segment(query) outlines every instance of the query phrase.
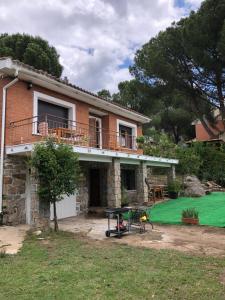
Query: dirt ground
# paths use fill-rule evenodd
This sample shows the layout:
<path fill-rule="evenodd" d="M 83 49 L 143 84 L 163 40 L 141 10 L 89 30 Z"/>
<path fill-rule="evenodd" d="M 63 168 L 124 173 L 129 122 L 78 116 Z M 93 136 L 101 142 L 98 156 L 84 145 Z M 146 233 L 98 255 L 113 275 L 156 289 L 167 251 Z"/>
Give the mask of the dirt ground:
<path fill-rule="evenodd" d="M 23 241 L 26 235 L 26 233 L 29 228 L 29 226 L 27 225 L 20 225 L 16 226 L 1 226 L 0 229 L 0 252 L 3 252 L 7 254 L 16 254 L 22 246 Z"/>
<path fill-rule="evenodd" d="M 203 226 L 192 226 L 154 225 L 153 231 L 150 225 L 146 225 L 146 233 L 140 234 L 137 229 L 128 234 L 125 234 L 121 239 L 110 237 L 111 241 L 139 247 L 142 247 L 158 249 L 171 249 L 181 251 L 192 254 L 218 256 L 225 257 L 225 228 L 215 228 Z M 70 218 L 58 221 L 60 230 L 63 230 L 84 235 L 95 240 L 106 240 L 110 238 L 105 238 L 105 231 L 107 228 L 107 219 L 92 219 L 80 217 Z"/>
<path fill-rule="evenodd" d="M 105 232 L 107 228 L 107 219 L 76 217 L 73 218 L 69 218 L 59 221 L 59 226 L 60 230 L 72 232 L 98 241 L 107 241 L 125 244 L 138 247 L 142 247 L 158 249 L 172 249 L 192 254 L 225 257 L 225 228 L 217 228 L 202 226 L 191 226 L 155 225 L 153 230 L 150 225 L 146 225 L 146 232 L 141 234 L 135 228 L 131 233 L 123 235 L 121 239 L 112 237 L 108 238 L 105 237 Z M 21 225 L 17 226 L 6 226 L 0 227 L 0 252 L 5 252 L 9 254 L 15 254 L 22 247 L 22 243 L 26 235 L 27 230 L 29 230 L 29 226 L 25 225 Z M 115 225 L 112 221 L 112 227 Z"/>

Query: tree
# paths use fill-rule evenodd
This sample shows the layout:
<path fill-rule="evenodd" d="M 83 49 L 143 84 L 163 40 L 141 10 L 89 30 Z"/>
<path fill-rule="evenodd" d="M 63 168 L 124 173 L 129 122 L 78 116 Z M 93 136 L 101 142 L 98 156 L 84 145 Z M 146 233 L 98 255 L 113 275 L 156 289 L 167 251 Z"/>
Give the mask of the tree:
<path fill-rule="evenodd" d="M 80 170 L 79 168 L 78 155 L 74 153 L 72 147 L 63 143 L 57 144 L 52 139 L 48 139 L 43 143 L 36 144 L 35 148 L 32 154 L 31 165 L 36 169 L 39 182 L 39 186 L 38 193 L 41 201 L 53 204 L 54 216 L 54 228 L 56 232 L 58 229 L 58 224 L 56 208 L 56 202 L 62 200 L 64 194 L 68 196 L 74 193 L 78 186 Z"/>
<path fill-rule="evenodd" d="M 142 105 L 141 107 L 142 102 L 142 98 L 144 97 L 141 85 L 140 86 L 139 82 L 134 79 L 135 80 L 120 82 L 118 85 L 119 92 L 114 94 L 113 95 L 113 101 L 121 104 L 124 106 L 140 112 L 142 111 Z"/>
<path fill-rule="evenodd" d="M 0 57 L 9 56 L 20 61 L 24 63 L 45 71 L 57 77 L 61 76 L 63 69 L 62 65 L 59 62 L 59 56 L 55 48 L 49 45 L 49 43 L 40 37 L 35 37 L 25 34 L 17 34 L 9 35 L 6 33 L 0 35 Z"/>
<path fill-rule="evenodd" d="M 199 175 L 199 171 L 201 167 L 202 163 L 202 160 L 200 156 L 195 150 L 193 147 L 189 147 L 179 146 L 176 150 L 176 157 L 179 161 L 177 168 L 178 173 L 182 175 L 183 179 L 183 183 L 184 181 L 184 176 L 187 175 Z"/>
<path fill-rule="evenodd" d="M 191 125 L 192 121 L 196 119 L 196 116 L 190 111 L 189 103 L 183 95 L 178 91 L 174 89 L 171 89 L 167 86 L 160 86 L 148 85 L 137 80 L 133 79 L 134 80 L 121 82 L 118 86 L 119 90 L 119 93 L 113 95 L 113 100 L 123 105 L 145 114 L 149 116 L 152 120 L 150 126 L 155 128 L 160 131 L 163 130 L 171 136 L 176 143 L 183 139 L 190 139 L 194 137 L 193 128 Z M 144 126 L 144 131 L 145 133 L 148 126 Z"/>
<path fill-rule="evenodd" d="M 112 99 L 111 92 L 110 94 L 109 90 L 103 89 L 97 92 L 97 94 L 98 96 L 105 99 L 106 100 L 111 101 Z"/>
<path fill-rule="evenodd" d="M 225 126 L 225 110 L 224 97 L 225 75 L 225 10 L 225 4 L 224 0 L 205 0 L 197 12 L 192 12 L 189 17 L 181 20 L 160 33 L 137 51 L 135 58 L 134 65 L 130 70 L 137 80 L 147 85 L 165 87 L 178 90 L 190 104 L 192 111 L 194 111 L 211 137 L 216 137 L 209 125 L 216 127 L 215 121 L 212 117 L 212 109 L 219 108 Z M 203 109 L 206 104 L 206 113 Z"/>

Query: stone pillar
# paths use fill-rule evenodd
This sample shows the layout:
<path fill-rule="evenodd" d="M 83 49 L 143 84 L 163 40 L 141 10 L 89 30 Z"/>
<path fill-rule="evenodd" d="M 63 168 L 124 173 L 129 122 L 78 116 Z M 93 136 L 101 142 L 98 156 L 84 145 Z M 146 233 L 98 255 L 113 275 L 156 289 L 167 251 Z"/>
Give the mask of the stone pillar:
<path fill-rule="evenodd" d="M 32 168 L 30 171 L 30 195 L 31 203 L 30 207 L 31 211 L 31 225 L 32 225 L 36 228 L 44 229 L 44 230 L 49 228 L 50 224 L 50 207 L 49 203 L 40 200 L 38 194 L 38 187 L 39 185 L 38 180 L 36 176 L 35 170 Z"/>
<path fill-rule="evenodd" d="M 79 203 L 80 203 L 80 213 L 88 214 L 89 200 L 89 187 L 88 189 L 89 183 L 89 164 L 86 162 L 80 162 L 81 173 L 78 190 L 76 197 L 76 202 Z"/>
<path fill-rule="evenodd" d="M 176 174 L 175 165 L 172 165 L 168 171 L 167 176 L 167 181 L 168 183 L 176 179 Z"/>
<path fill-rule="evenodd" d="M 109 166 L 107 174 L 107 184 L 108 188 L 107 195 L 107 203 L 108 207 L 121 207 L 121 174 L 120 163 L 120 159 L 114 158 Z"/>
<path fill-rule="evenodd" d="M 138 203 L 141 203 L 148 202 L 148 187 L 145 181 L 148 175 L 147 172 L 147 166 L 145 162 L 141 162 L 137 169 L 136 179 L 138 180 L 136 181 L 137 187 L 137 199 Z"/>

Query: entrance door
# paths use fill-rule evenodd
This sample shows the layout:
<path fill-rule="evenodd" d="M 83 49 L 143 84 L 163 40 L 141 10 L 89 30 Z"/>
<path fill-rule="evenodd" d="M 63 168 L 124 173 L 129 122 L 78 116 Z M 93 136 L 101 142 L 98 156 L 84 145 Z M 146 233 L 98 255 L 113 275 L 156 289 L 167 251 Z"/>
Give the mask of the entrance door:
<path fill-rule="evenodd" d="M 97 207 L 101 206 L 101 200 L 100 183 L 100 179 L 101 181 L 100 174 L 100 170 L 98 169 L 91 169 L 90 172 L 90 199 L 89 205 L 92 207 Z"/>

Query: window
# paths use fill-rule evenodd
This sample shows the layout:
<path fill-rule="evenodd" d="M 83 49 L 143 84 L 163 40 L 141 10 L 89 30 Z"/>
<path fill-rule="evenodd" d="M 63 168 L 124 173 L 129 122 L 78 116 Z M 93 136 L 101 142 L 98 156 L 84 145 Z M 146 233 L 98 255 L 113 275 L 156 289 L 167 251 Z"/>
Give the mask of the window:
<path fill-rule="evenodd" d="M 101 124 L 101 118 L 96 117 L 91 115 L 89 115 L 89 143 L 91 147 L 100 148 L 102 147 L 102 141 Z"/>
<path fill-rule="evenodd" d="M 137 125 L 129 122 L 117 119 L 117 126 L 118 140 L 118 144 L 122 147 L 130 149 L 136 149 L 136 145 L 137 129 Z"/>
<path fill-rule="evenodd" d="M 136 190 L 136 173 L 134 169 L 122 169 L 121 172 L 121 186 L 127 190 Z"/>
<path fill-rule="evenodd" d="M 132 137 L 132 128 L 131 128 L 123 125 L 119 125 L 119 132 L 120 142 L 120 146 L 127 148 L 133 149 L 131 148 L 133 148 Z"/>
<path fill-rule="evenodd" d="M 55 128 L 60 127 L 67 128 L 68 126 L 68 114 L 69 116 L 68 108 L 67 108 L 57 105 L 40 100 L 38 102 L 38 120 L 39 122 L 43 122 L 47 121 L 48 125 L 48 128 Z"/>
<path fill-rule="evenodd" d="M 33 119 L 34 119 L 32 132 L 35 134 L 48 133 L 48 128 L 67 128 L 76 121 L 76 107 L 74 103 L 60 99 L 35 91 L 34 90 L 33 105 Z M 46 122 L 46 113 L 47 115 L 47 125 Z"/>

